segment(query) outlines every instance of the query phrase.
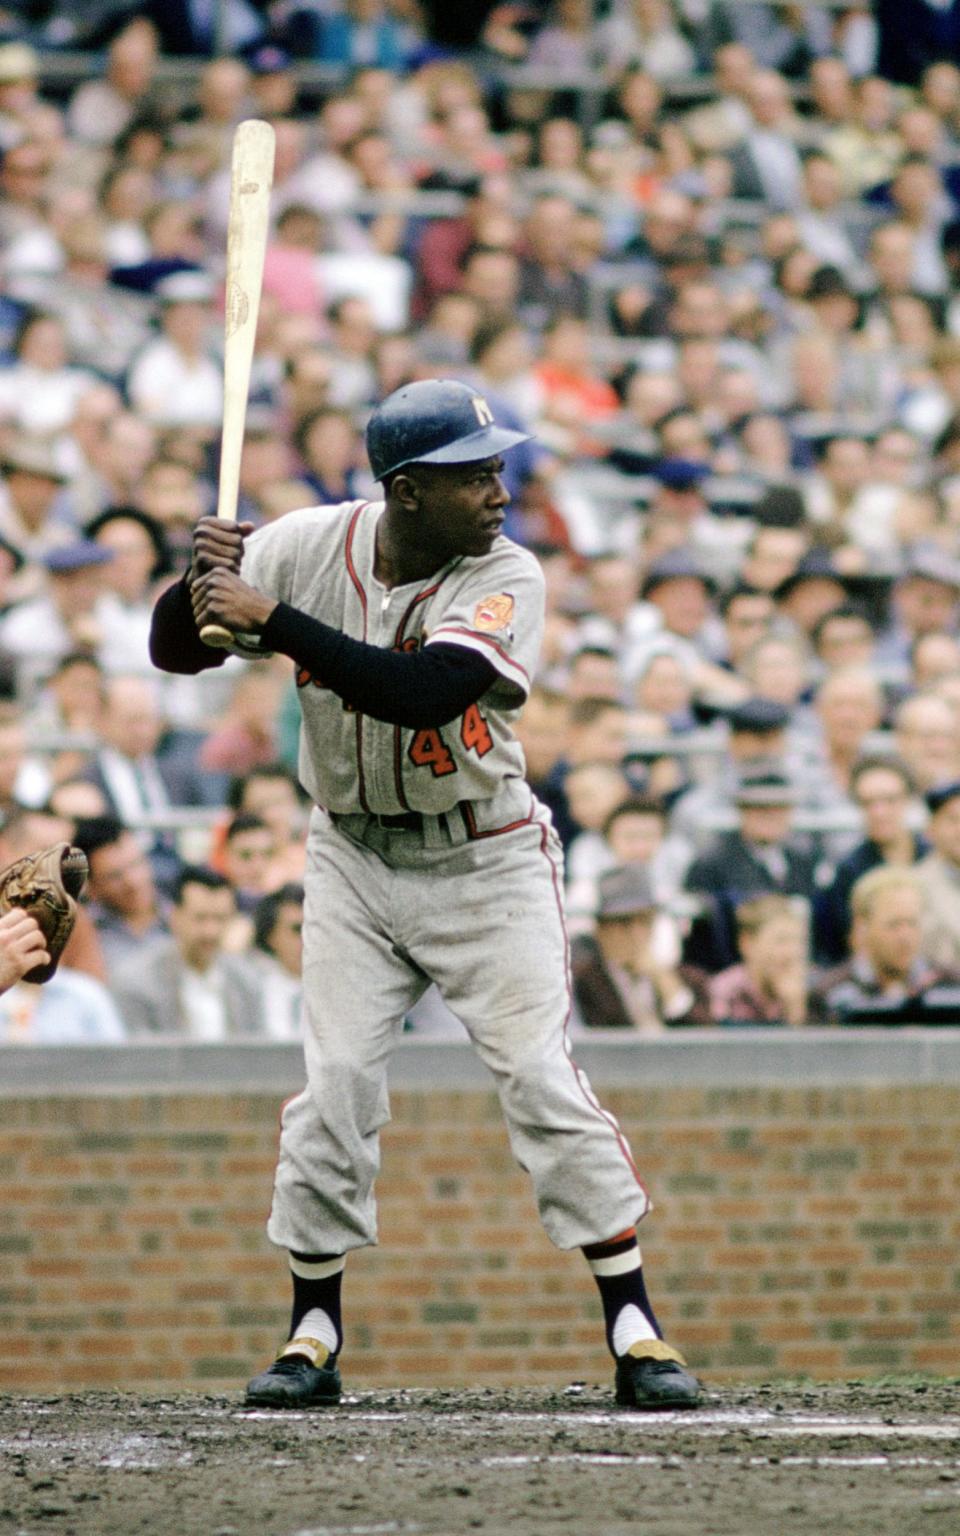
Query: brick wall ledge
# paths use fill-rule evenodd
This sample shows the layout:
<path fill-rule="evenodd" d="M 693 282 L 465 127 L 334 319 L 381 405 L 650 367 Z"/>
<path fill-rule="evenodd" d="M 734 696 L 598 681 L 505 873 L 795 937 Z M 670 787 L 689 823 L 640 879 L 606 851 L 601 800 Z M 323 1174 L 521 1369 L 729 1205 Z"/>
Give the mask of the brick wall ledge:
<path fill-rule="evenodd" d="M 904 1027 L 895 1029 L 872 1028 L 846 1032 L 821 1028 L 787 1033 L 781 1029 L 703 1030 L 651 1039 L 629 1039 L 608 1035 L 574 1041 L 574 1056 L 597 1087 L 708 1085 L 742 1087 L 754 1084 L 808 1085 L 960 1083 L 960 1027 Z M 304 1083 L 301 1047 L 257 1042 L 223 1045 L 190 1044 L 172 1040 L 116 1046 L 0 1046 L 0 1099 L 122 1095 L 132 1091 L 162 1094 L 187 1093 L 262 1092 L 288 1096 Z M 394 1053 L 389 1081 L 395 1089 L 483 1090 L 493 1082 L 467 1042 L 403 1039 Z"/>

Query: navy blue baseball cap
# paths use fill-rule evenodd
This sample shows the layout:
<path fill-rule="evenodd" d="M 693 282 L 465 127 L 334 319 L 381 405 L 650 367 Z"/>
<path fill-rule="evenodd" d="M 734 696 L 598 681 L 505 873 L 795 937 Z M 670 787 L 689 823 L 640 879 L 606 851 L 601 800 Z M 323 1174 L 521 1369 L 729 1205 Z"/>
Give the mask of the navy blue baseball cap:
<path fill-rule="evenodd" d="M 701 582 L 708 593 L 715 592 L 715 584 L 710 576 L 706 574 L 698 563 L 684 550 L 678 549 L 666 553 L 651 564 L 644 577 L 640 591 L 640 597 L 645 600 L 657 587 L 671 580 L 692 578 Z"/>
<path fill-rule="evenodd" d="M 771 734 L 786 728 L 791 718 L 791 712 L 786 706 L 764 697 L 756 696 L 739 702 L 731 707 L 727 713 L 730 728 L 735 731 L 756 734 Z"/>
<path fill-rule="evenodd" d="M 529 440 L 531 435 L 497 425 L 491 407 L 479 392 L 456 380 L 423 380 L 408 384 L 393 392 L 375 409 L 366 427 L 366 447 L 373 475 L 379 481 L 406 466 L 419 463 L 462 464 L 483 461 Z"/>
<path fill-rule="evenodd" d="M 113 560 L 114 552 L 90 539 L 81 538 L 69 543 L 53 547 L 42 556 L 42 564 L 50 574 L 68 574 L 81 569 L 106 564 Z"/>
<path fill-rule="evenodd" d="M 651 472 L 654 478 L 664 486 L 672 490 L 683 491 L 699 487 L 712 473 L 710 466 L 702 461 L 680 458 L 667 458 L 656 462 Z"/>

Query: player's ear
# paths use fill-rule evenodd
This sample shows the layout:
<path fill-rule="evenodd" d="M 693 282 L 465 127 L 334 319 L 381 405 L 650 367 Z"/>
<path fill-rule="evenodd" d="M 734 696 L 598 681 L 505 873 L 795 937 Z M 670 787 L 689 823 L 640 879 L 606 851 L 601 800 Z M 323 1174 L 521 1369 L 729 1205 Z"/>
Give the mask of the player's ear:
<path fill-rule="evenodd" d="M 419 509 L 421 502 L 420 489 L 416 481 L 411 475 L 401 472 L 393 477 L 390 486 L 390 494 L 405 510 L 414 511 Z"/>

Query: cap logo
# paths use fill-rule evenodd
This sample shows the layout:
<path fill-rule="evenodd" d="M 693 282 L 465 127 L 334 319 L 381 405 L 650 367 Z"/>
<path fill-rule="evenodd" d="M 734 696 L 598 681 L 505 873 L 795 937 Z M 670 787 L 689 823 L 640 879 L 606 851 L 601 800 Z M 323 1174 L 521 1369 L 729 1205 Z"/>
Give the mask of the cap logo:
<path fill-rule="evenodd" d="M 486 400 L 479 396 L 475 396 L 470 400 L 474 410 L 480 427 L 490 426 L 494 425 L 494 416 Z"/>
<path fill-rule="evenodd" d="M 495 632 L 506 628 L 512 618 L 514 610 L 514 598 L 508 594 L 495 594 L 486 597 L 478 603 L 474 617 L 474 629 L 483 632 Z"/>

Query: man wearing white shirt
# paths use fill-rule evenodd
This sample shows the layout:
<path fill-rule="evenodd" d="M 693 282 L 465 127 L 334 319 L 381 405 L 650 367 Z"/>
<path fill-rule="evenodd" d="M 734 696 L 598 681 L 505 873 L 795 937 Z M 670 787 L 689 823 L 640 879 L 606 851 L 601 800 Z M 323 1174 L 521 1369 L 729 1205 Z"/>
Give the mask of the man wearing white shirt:
<path fill-rule="evenodd" d="M 214 295 L 213 281 L 206 273 L 182 271 L 163 278 L 155 290 L 161 305 L 162 335 L 146 346 L 132 364 L 127 388 L 134 409 L 159 426 L 187 426 L 201 428 L 212 437 L 219 427 L 223 406 L 222 370 L 208 346 L 207 335 L 211 317 L 210 303 Z"/>

